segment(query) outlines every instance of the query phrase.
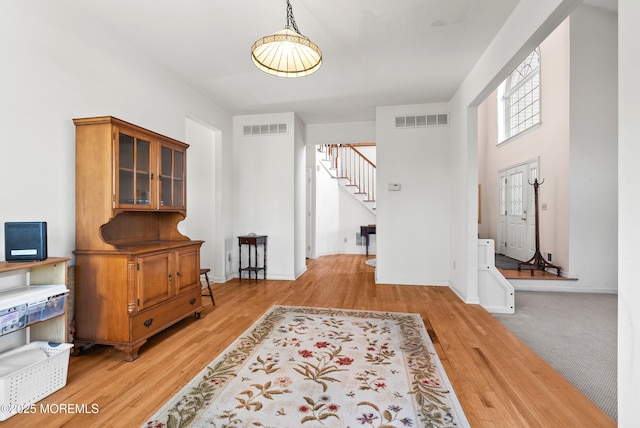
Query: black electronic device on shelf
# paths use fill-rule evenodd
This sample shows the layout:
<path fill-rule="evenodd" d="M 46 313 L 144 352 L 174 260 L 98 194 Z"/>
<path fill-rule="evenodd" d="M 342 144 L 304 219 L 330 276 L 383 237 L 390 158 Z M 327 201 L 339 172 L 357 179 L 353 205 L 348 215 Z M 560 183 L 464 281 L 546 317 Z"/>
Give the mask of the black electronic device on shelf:
<path fill-rule="evenodd" d="M 5 222 L 4 228 L 5 242 L 5 259 L 9 262 L 16 262 L 39 261 L 47 259 L 47 222 Z"/>

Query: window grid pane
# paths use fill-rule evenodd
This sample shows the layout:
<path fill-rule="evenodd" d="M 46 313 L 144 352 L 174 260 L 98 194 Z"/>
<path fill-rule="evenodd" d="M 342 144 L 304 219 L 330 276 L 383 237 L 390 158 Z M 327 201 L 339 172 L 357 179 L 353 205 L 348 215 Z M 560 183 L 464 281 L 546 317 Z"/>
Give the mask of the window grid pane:
<path fill-rule="evenodd" d="M 511 175 L 510 196 L 510 215 L 523 215 L 523 176 L 522 172 L 518 172 Z"/>
<path fill-rule="evenodd" d="M 540 123 L 540 95 L 539 56 L 537 48 L 517 67 L 507 79 L 506 83 L 505 106 L 505 124 L 506 138 L 509 138 L 527 129 Z"/>

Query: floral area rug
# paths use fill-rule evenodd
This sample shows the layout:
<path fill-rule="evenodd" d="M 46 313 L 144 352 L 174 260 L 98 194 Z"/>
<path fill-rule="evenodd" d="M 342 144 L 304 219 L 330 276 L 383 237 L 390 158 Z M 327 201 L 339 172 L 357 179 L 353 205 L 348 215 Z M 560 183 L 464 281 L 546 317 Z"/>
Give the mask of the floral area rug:
<path fill-rule="evenodd" d="M 276 427 L 280 428 L 321 427 L 465 427 L 469 426 L 419 315 L 414 314 L 362 311 L 306 307 L 274 306 L 220 355 L 216 358 L 146 423 L 143 427 Z"/>

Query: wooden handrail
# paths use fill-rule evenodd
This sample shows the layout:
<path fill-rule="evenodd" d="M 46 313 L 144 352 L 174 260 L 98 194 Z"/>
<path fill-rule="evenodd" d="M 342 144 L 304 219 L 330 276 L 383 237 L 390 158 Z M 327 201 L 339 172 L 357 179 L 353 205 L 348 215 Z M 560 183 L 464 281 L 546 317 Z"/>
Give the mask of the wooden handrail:
<path fill-rule="evenodd" d="M 375 168 L 377 166 L 371 161 L 364 155 L 358 150 L 356 149 L 355 145 L 351 144 L 348 144 L 349 148 L 350 147 L 358 154 L 367 162 L 372 166 Z"/>

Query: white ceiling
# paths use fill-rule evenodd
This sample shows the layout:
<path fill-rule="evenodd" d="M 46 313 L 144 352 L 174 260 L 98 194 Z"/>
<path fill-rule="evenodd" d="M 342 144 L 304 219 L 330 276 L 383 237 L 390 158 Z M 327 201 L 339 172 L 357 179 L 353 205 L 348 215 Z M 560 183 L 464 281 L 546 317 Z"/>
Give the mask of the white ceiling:
<path fill-rule="evenodd" d="M 134 0 L 67 0 L 68 4 L 134 47 L 233 115 L 284 112 L 296 112 L 306 124 L 374 120 L 376 106 L 448 101 L 519 1 L 517 0 L 290 0 L 299 30 L 323 50 L 323 65 L 314 75 L 296 79 L 275 77 L 258 70 L 250 60 L 250 46 L 259 38 L 283 28 L 286 22 L 286 0 Z M 617 7 L 617 0 L 586 0 L 602 7 Z"/>

